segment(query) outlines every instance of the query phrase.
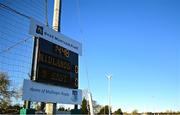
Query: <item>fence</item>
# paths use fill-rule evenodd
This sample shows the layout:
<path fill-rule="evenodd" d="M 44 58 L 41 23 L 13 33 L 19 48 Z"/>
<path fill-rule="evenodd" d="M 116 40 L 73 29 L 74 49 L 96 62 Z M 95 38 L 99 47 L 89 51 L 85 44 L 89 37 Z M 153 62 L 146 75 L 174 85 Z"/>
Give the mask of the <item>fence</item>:
<path fill-rule="evenodd" d="M 30 19 L 28 18 L 32 17 L 42 22 L 45 22 L 45 0 L 2 0 L 4 1 L 0 1 L 0 72 L 2 72 L 6 73 L 11 81 L 11 89 L 18 89 L 22 87 L 22 84 L 24 79 L 28 79 L 31 74 L 32 55 L 33 49 L 33 40 L 32 36 L 28 34 L 29 28 L 29 23 Z M 16 103 L 17 103 L 23 102 L 19 100 L 19 102 L 17 101 L 12 101 Z"/>

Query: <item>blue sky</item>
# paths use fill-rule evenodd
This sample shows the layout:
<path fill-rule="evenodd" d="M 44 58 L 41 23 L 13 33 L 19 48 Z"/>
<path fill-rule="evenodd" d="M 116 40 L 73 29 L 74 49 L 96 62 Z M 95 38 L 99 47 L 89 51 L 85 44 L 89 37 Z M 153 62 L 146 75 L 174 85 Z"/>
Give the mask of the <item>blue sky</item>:
<path fill-rule="evenodd" d="M 91 91 L 93 95 L 93 99 L 97 100 L 100 104 L 107 104 L 107 80 L 105 76 L 106 72 L 112 74 L 112 106 L 115 108 L 121 107 L 125 111 L 130 111 L 137 108 L 140 111 L 164 111 L 170 109 L 175 110 L 179 110 L 180 106 L 179 71 L 179 44 L 179 40 L 180 36 L 179 32 L 180 28 L 180 11 L 179 7 L 180 3 L 178 0 L 132 0 L 114 0 L 110 1 L 106 0 L 80 0 L 78 9 L 77 7 L 77 1 L 67 0 L 62 2 L 63 5 L 62 10 L 62 33 L 83 42 L 83 48 L 85 48 L 83 55 L 80 59 L 80 88 L 87 88 L 86 65 L 87 65 Z M 80 25 L 79 22 L 79 16 L 80 18 Z M 77 10 L 79 10 L 80 16 L 79 14 Z M 82 29 L 82 34 L 80 31 Z"/>
<path fill-rule="evenodd" d="M 79 81 L 81 89 L 88 89 L 88 83 L 86 71 L 87 66 L 88 76 L 93 97 L 99 104 L 103 105 L 107 104 L 107 81 L 106 74 L 112 74 L 112 109 L 122 108 L 122 111 L 130 111 L 137 109 L 140 111 L 156 111 L 179 110 L 180 106 L 180 84 L 179 51 L 180 47 L 179 43 L 180 33 L 179 35 L 180 27 L 180 1 L 176 0 L 62 0 L 62 9 L 61 32 L 66 35 L 83 43 L 83 56 L 81 56 L 79 61 L 80 67 Z M 34 9 L 29 10 L 24 8 L 19 8 L 24 14 L 31 15 L 42 22 L 44 22 L 43 12 L 40 10 L 37 11 L 34 5 Z M 52 24 L 53 0 L 48 1 L 48 14 L 49 24 Z M 16 8 L 23 6 L 19 0 L 16 0 L 16 3 L 11 2 L 6 4 Z M 38 9 L 43 8 L 42 4 Z M 42 15 L 35 15 L 40 12 Z"/>

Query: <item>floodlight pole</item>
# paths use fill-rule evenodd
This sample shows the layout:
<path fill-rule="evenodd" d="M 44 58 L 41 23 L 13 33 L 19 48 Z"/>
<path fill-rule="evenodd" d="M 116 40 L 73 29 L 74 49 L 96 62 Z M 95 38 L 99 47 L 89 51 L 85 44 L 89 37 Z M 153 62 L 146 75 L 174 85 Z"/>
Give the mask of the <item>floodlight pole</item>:
<path fill-rule="evenodd" d="M 54 0 L 54 8 L 53 21 L 53 29 L 56 31 L 60 32 L 61 30 L 60 25 L 61 25 L 60 21 L 61 23 L 61 1 L 63 0 Z"/>
<path fill-rule="evenodd" d="M 60 25 L 61 19 L 61 0 L 54 0 L 54 7 L 53 22 L 53 29 L 58 32 L 60 32 L 60 27 L 61 23 Z M 54 103 L 53 104 L 51 103 L 47 103 L 46 106 L 46 112 L 52 114 L 56 114 L 56 105 L 58 104 Z"/>
<path fill-rule="evenodd" d="M 111 115 L 111 82 L 112 76 L 110 75 L 107 76 L 108 80 L 108 99 L 109 111 L 109 115 Z"/>

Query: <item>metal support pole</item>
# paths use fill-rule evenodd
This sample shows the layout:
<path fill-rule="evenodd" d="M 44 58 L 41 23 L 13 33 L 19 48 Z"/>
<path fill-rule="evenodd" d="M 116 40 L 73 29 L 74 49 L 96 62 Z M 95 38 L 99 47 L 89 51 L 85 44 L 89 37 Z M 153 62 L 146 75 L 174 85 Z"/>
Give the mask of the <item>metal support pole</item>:
<path fill-rule="evenodd" d="M 74 105 L 74 109 L 78 109 L 78 105 Z"/>
<path fill-rule="evenodd" d="M 90 111 L 90 115 L 94 115 L 93 106 L 92 99 L 92 95 L 90 91 L 88 91 L 88 99 Z"/>
<path fill-rule="evenodd" d="M 45 0 L 45 23 L 47 27 L 48 25 L 48 9 L 47 11 L 48 7 L 47 4 L 47 0 Z"/>
<path fill-rule="evenodd" d="M 30 101 L 24 101 L 24 108 L 29 109 L 30 109 Z"/>
<path fill-rule="evenodd" d="M 34 37 L 34 44 L 33 57 L 33 61 L 34 59 L 32 66 L 33 66 L 32 69 L 31 76 L 31 80 L 36 80 L 37 68 L 37 61 L 39 49 L 39 38 L 38 37 Z"/>
<path fill-rule="evenodd" d="M 60 28 L 61 16 L 61 0 L 54 0 L 54 8 L 53 23 L 53 29 L 56 31 L 60 32 Z M 47 103 L 46 106 L 46 113 L 49 114 L 56 114 L 56 105 L 58 104 L 54 103 Z"/>
<path fill-rule="evenodd" d="M 34 40 L 33 55 L 32 64 L 31 77 L 30 75 L 31 79 L 30 77 L 31 80 L 35 80 L 36 78 L 37 62 L 38 55 L 39 45 L 39 38 L 35 37 L 34 36 Z M 30 109 L 31 105 L 31 101 L 26 101 L 28 100 L 24 101 L 24 106 L 26 109 Z"/>
<path fill-rule="evenodd" d="M 54 9 L 53 22 L 53 29 L 56 31 L 60 32 L 61 27 L 60 29 L 61 15 L 61 0 L 54 0 Z"/>
<path fill-rule="evenodd" d="M 108 80 L 108 101 L 109 111 L 109 115 L 111 115 L 111 82 L 112 76 L 109 75 L 107 76 Z"/>

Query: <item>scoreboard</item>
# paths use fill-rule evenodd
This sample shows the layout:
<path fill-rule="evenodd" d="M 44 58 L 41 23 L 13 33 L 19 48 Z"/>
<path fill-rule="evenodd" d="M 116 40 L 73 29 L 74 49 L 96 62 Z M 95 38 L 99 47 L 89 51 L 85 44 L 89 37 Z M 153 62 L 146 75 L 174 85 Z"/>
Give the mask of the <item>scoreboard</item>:
<path fill-rule="evenodd" d="M 71 51 L 58 45 L 48 41 L 42 38 L 37 38 L 39 39 L 38 46 L 39 46 L 37 58 L 37 69 L 36 74 L 35 81 L 39 82 L 43 82 L 43 83 L 56 85 L 70 88 L 77 89 L 78 87 L 78 54 Z"/>
<path fill-rule="evenodd" d="M 30 23 L 29 34 L 34 36 L 35 40 L 34 45 L 33 57 L 32 66 L 32 71 L 31 80 L 32 80 L 46 84 L 56 85 L 62 87 L 74 89 L 78 89 L 78 59 L 79 55 L 82 55 L 82 45 L 81 43 L 62 34 L 45 25 L 38 21 L 32 18 L 31 17 Z"/>

